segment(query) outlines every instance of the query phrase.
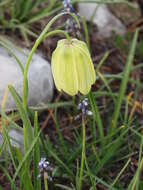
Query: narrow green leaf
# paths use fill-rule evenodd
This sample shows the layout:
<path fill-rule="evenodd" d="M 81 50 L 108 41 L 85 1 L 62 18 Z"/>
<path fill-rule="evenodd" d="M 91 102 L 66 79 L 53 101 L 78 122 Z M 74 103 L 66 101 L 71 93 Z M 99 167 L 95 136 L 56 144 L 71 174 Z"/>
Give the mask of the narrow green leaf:
<path fill-rule="evenodd" d="M 29 147 L 30 146 L 33 139 L 33 132 L 31 123 L 28 117 L 28 115 L 26 111 L 24 109 L 22 104 L 21 99 L 15 89 L 10 85 L 8 87 L 13 98 L 14 98 L 17 108 L 19 112 L 24 125 L 24 132 L 27 134 L 23 136 L 27 139 L 25 139 L 26 142 L 25 143 L 28 149 Z"/>
<path fill-rule="evenodd" d="M 132 43 L 129 54 L 125 68 L 123 75 L 122 81 L 121 84 L 119 93 L 117 101 L 115 107 L 112 119 L 111 130 L 115 128 L 116 126 L 117 128 L 117 123 L 119 116 L 122 103 L 125 93 L 127 86 L 127 85 L 129 78 L 130 73 L 132 64 L 134 59 L 135 52 L 137 41 L 139 30 L 136 30 Z"/>
<path fill-rule="evenodd" d="M 34 147 L 34 150 L 33 155 L 34 153 L 33 160 L 34 165 L 33 163 L 34 168 L 33 166 L 34 170 L 34 190 L 39 190 L 41 189 L 40 180 L 37 180 L 37 179 L 39 172 L 38 168 L 38 164 L 40 161 L 40 143 L 38 138 L 37 142 Z M 34 121 L 34 138 L 35 136 L 35 139 L 38 134 L 39 129 L 38 122 L 38 116 L 37 112 L 35 112 Z"/>

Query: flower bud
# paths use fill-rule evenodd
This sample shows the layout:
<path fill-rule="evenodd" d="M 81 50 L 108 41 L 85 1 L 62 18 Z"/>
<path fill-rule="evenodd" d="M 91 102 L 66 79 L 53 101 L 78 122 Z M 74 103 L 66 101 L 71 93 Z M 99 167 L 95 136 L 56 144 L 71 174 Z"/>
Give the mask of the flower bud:
<path fill-rule="evenodd" d="M 59 91 L 63 91 L 72 96 L 77 94 L 79 92 L 85 95 L 88 94 L 91 88 L 91 85 L 95 83 L 95 72 L 93 64 L 87 47 L 85 43 L 76 39 L 69 40 L 65 39 L 59 41 L 57 47 L 53 53 L 52 58 L 51 65 L 52 63 L 52 72 L 56 87 Z"/>

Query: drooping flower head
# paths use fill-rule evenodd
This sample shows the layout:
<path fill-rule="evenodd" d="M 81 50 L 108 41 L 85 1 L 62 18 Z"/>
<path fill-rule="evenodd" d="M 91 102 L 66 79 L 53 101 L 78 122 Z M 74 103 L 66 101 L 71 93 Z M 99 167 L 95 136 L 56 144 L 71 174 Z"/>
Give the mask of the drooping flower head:
<path fill-rule="evenodd" d="M 91 59 L 90 54 L 86 45 L 84 42 L 76 39 L 69 40 L 65 39 L 59 41 L 57 47 L 53 53 L 52 58 L 52 71 L 55 83 L 56 86 L 59 91 L 63 91 L 72 96 L 76 95 L 79 92 L 85 95 L 88 94 L 91 88 L 91 85 L 95 83 L 95 72 L 93 64 Z"/>

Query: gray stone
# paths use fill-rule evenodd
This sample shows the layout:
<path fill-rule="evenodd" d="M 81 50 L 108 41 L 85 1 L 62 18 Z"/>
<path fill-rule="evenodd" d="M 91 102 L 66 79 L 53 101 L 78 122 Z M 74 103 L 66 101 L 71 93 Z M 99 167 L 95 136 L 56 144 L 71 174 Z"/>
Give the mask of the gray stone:
<path fill-rule="evenodd" d="M 19 148 L 18 149 L 22 152 L 20 153 L 24 153 L 24 136 L 23 129 L 19 127 L 20 128 L 14 128 L 13 126 L 9 126 L 9 130 L 7 130 L 10 140 L 12 148 L 13 147 Z M 1 133 L 0 136 L 0 148 L 3 143 L 3 137 Z M 8 145 L 6 145 L 6 148 L 8 152 L 9 150 Z M 0 154 L 0 158 L 4 157 L 3 156 L 3 151 L 1 156 Z M 5 152 L 5 149 L 4 150 Z"/>
<path fill-rule="evenodd" d="M 88 21 L 90 21 L 92 17 L 93 23 L 97 25 L 98 31 L 97 35 L 100 37 L 109 37 L 111 36 L 113 31 L 118 34 L 120 35 L 124 35 L 126 32 L 126 28 L 122 22 L 117 18 L 108 10 L 107 6 L 103 4 L 101 5 L 100 5 L 96 3 L 79 3 L 79 14 L 83 16 Z"/>
<path fill-rule="evenodd" d="M 14 147 L 15 146 L 23 152 L 24 152 L 24 134 L 22 129 L 18 130 L 20 129 L 10 129 L 8 134 L 11 140 L 11 145 Z"/>
<path fill-rule="evenodd" d="M 40 105 L 48 103 L 52 98 L 53 94 L 53 80 L 50 65 L 47 60 L 45 60 L 42 56 L 38 54 L 34 54 L 31 61 L 28 73 L 29 94 L 28 99 L 28 105 L 31 106 L 40 106 Z M 4 94 L 4 93 L 7 88 L 9 84 L 12 84 L 16 90 L 20 95 L 22 97 L 23 76 L 19 66 L 17 62 L 13 56 L 9 54 L 9 52 L 4 48 L 0 46 L 0 104 L 1 104 Z M 22 48 L 18 48 L 12 45 L 11 50 L 17 57 L 21 62 L 24 67 L 26 62 L 29 52 L 30 54 L 30 51 L 26 49 L 22 50 Z M 7 100 L 5 109 L 8 111 L 15 110 L 16 106 L 14 101 L 12 97 L 9 92 L 9 94 Z"/>

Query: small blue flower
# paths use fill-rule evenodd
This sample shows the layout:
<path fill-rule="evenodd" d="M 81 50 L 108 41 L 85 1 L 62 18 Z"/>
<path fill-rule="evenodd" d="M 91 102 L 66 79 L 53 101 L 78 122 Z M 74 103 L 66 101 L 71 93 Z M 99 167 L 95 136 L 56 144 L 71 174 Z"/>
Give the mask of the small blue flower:
<path fill-rule="evenodd" d="M 70 12 L 74 12 L 74 9 L 72 5 L 70 0 L 63 0 L 63 4 L 65 9 L 66 9 L 66 11 Z"/>
<path fill-rule="evenodd" d="M 48 175 L 48 171 L 49 172 L 53 171 L 53 168 L 51 167 L 49 162 L 45 160 L 47 159 L 45 158 L 41 158 L 41 159 L 38 165 L 39 173 L 37 177 L 39 180 L 43 175 L 44 174 L 46 173 L 47 177 L 48 180 L 51 181 L 52 181 L 52 178 Z"/>
<path fill-rule="evenodd" d="M 66 22 L 66 28 L 65 28 L 68 33 L 72 36 L 80 38 L 81 36 L 79 28 L 77 24 L 73 19 L 73 17 L 72 19 L 71 17 L 67 19 Z M 77 13 L 76 12 L 74 9 L 74 8 L 70 0 L 63 0 L 64 11 L 65 11 L 76 14 L 80 22 L 81 18 L 80 20 L 80 15 Z"/>
<path fill-rule="evenodd" d="M 39 161 L 38 167 L 40 172 L 48 170 L 49 166 L 49 162 L 45 160 L 47 159 L 46 158 L 41 158 L 40 163 Z"/>
<path fill-rule="evenodd" d="M 88 101 L 88 99 L 86 98 L 82 100 L 80 104 L 79 102 L 78 109 L 82 111 L 82 115 L 85 115 L 83 116 L 88 115 L 90 116 L 93 115 L 92 111 L 88 110 L 88 104 L 89 106 Z"/>

